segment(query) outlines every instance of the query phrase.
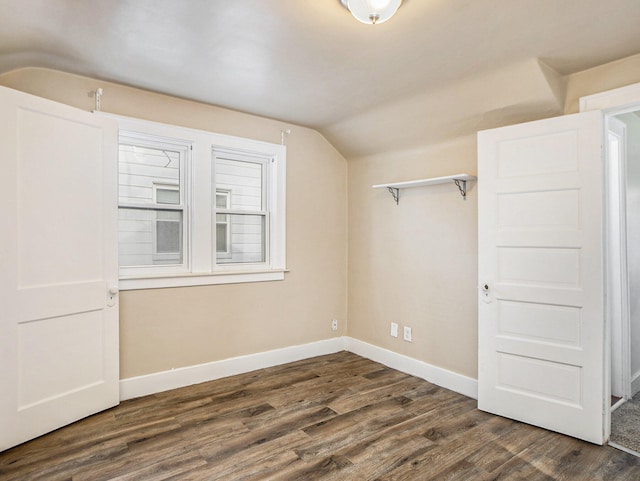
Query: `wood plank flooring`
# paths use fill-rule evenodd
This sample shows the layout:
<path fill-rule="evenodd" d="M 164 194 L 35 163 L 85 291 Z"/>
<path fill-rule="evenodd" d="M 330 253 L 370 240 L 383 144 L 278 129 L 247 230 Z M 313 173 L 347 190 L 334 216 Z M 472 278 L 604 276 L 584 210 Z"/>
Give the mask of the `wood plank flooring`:
<path fill-rule="evenodd" d="M 342 352 L 123 402 L 119 406 L 0 454 L 0 481 L 45 481 L 160 480 L 193 481 L 377 480 L 499 481 L 599 480 L 640 481 L 640 459 L 609 447 L 600 447 L 476 410 L 476 401 L 346 352 Z"/>

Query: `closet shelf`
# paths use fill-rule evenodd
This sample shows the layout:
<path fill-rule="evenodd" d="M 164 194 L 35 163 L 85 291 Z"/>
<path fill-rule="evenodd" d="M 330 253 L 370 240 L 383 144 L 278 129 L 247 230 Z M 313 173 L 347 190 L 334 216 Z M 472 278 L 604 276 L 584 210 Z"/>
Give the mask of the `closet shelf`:
<path fill-rule="evenodd" d="M 372 188 L 386 188 L 390 192 L 397 204 L 399 203 L 399 193 L 400 189 L 420 187 L 445 183 L 452 182 L 457 186 L 463 199 L 466 199 L 466 185 L 467 181 L 472 181 L 477 179 L 478 177 L 465 173 L 446 176 L 430 178 L 408 181 L 373 185 Z"/>

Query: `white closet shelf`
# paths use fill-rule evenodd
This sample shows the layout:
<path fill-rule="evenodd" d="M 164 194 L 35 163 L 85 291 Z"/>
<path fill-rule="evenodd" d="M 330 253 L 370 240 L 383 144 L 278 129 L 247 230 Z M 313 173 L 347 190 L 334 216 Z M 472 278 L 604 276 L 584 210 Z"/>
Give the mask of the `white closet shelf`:
<path fill-rule="evenodd" d="M 399 203 L 399 189 L 420 187 L 445 183 L 452 182 L 457 186 L 464 200 L 466 197 L 466 182 L 476 180 L 478 177 L 464 173 L 446 176 L 399 182 L 373 185 L 372 188 L 386 188 L 390 192 L 397 204 Z"/>

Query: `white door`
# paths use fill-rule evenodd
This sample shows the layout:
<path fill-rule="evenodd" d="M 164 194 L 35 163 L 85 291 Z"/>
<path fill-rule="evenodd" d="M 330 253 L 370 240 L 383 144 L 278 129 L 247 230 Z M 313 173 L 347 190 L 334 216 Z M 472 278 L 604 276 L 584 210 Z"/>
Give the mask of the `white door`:
<path fill-rule="evenodd" d="M 604 347 L 603 194 L 602 113 L 595 111 L 480 132 L 478 137 L 479 253 L 479 409 L 600 444 L 604 443 Z"/>
<path fill-rule="evenodd" d="M 0 223 L 0 451 L 117 404 L 119 400 L 118 377 L 117 226 L 117 125 L 111 120 L 0 86 L 0 164 L 1 168 L 0 203 L 2 210 Z"/>

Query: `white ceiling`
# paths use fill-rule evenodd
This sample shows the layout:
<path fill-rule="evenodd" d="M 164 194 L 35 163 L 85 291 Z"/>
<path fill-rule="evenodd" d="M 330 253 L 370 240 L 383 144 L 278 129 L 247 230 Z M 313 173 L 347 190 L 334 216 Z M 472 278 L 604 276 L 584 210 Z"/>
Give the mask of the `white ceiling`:
<path fill-rule="evenodd" d="M 563 76 L 640 52 L 640 0 L 407 0 L 394 18 L 377 26 L 360 24 L 335 0 L 0 0 L 0 73 L 24 67 L 46 67 L 109 80 L 320 129 L 348 158 L 381 150 L 401 149 L 468 133 L 504 119 L 517 119 L 557 113 L 560 102 L 552 83 L 544 87 L 550 67 Z"/>

